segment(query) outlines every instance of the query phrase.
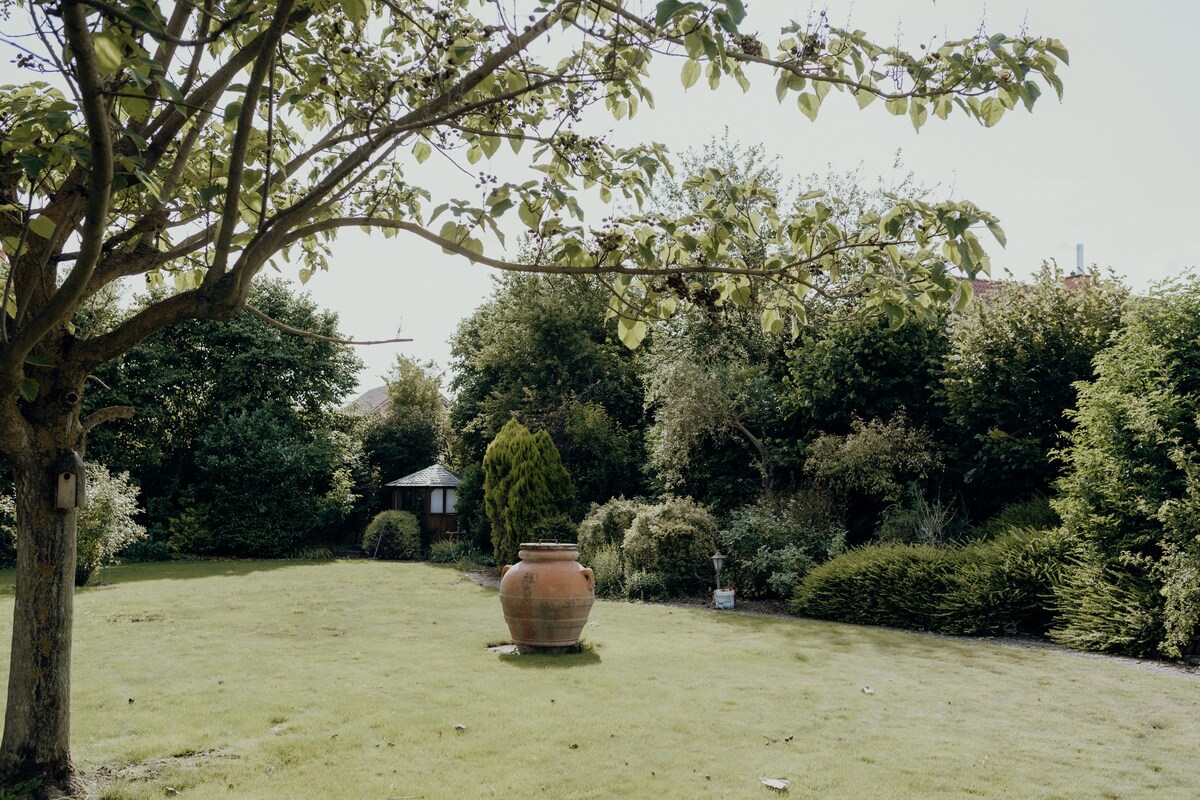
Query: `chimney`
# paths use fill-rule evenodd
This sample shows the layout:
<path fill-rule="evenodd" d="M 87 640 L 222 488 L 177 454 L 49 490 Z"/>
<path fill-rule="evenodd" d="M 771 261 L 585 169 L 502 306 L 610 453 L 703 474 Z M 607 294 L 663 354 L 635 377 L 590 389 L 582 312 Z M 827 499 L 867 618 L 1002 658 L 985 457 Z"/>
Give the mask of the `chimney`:
<path fill-rule="evenodd" d="M 1065 277 L 1063 282 L 1066 289 L 1073 291 L 1078 289 L 1091 283 L 1091 276 L 1085 273 L 1084 267 L 1083 244 L 1081 243 L 1076 245 L 1076 266 L 1074 271 L 1069 275 Z"/>

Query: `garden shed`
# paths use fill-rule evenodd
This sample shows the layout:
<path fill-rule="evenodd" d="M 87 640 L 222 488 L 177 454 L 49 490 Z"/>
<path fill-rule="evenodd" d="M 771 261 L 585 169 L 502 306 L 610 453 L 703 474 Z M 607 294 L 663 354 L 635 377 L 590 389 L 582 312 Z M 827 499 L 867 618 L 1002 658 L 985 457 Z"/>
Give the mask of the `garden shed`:
<path fill-rule="evenodd" d="M 456 510 L 458 485 L 462 477 L 440 464 L 436 464 L 385 484 L 392 492 L 391 508 L 410 512 L 419 518 L 423 530 L 430 533 L 430 543 L 447 539 L 459 530 L 458 517 Z"/>

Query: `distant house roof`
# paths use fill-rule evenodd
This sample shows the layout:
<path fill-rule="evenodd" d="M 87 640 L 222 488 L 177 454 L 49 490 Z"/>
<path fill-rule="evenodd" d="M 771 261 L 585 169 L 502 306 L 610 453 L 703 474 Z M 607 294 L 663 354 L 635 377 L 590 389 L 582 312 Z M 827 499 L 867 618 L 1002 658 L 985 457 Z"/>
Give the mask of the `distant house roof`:
<path fill-rule="evenodd" d="M 457 486 L 462 477 L 440 464 L 436 464 L 419 471 L 385 484 L 388 487 L 441 487 L 452 488 Z"/>
<path fill-rule="evenodd" d="M 386 384 L 370 389 L 343 407 L 342 412 L 363 416 L 374 414 L 382 415 L 387 411 L 388 401 L 388 388 Z M 451 401 L 444 395 L 439 392 L 439 398 L 444 409 L 448 409 Z"/>
<path fill-rule="evenodd" d="M 343 408 L 343 412 L 363 416 L 371 414 L 382 414 L 388 402 L 388 393 L 386 385 L 381 385 L 365 392 Z"/>

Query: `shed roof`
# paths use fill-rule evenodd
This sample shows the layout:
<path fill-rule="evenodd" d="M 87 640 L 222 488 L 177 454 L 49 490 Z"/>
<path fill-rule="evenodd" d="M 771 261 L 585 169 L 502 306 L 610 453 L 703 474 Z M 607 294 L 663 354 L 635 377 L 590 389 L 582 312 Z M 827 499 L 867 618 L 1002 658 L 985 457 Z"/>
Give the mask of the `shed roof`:
<path fill-rule="evenodd" d="M 436 464 L 419 471 L 385 484 L 388 487 L 443 487 L 452 488 L 457 486 L 462 477 L 440 464 Z"/>
<path fill-rule="evenodd" d="M 388 402 L 387 386 L 383 385 L 370 389 L 348 404 L 343 408 L 343 412 L 363 416 L 370 414 L 382 414 Z"/>

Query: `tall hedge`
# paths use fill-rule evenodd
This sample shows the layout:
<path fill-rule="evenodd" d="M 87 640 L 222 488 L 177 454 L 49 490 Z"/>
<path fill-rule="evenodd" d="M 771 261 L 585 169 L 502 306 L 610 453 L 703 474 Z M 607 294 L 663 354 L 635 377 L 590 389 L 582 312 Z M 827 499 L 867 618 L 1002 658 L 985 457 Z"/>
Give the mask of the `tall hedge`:
<path fill-rule="evenodd" d="M 538 524 L 549 518 L 569 512 L 574 502 L 574 490 L 570 478 L 549 435 L 542 431 L 534 434 L 514 419 L 506 424 L 488 447 L 483 460 L 485 505 L 492 532 L 492 543 L 497 564 L 513 563 L 517 560 L 520 542 L 529 540 Z"/>
<path fill-rule="evenodd" d="M 1079 401 L 1069 445 L 1061 454 L 1066 467 L 1055 506 L 1067 530 L 1079 541 L 1083 553 L 1058 593 L 1063 623 L 1051 633 L 1056 640 L 1073 646 L 1139 656 L 1162 655 L 1177 657 L 1200 650 L 1200 332 L 1200 285 L 1194 276 L 1165 285 L 1132 307 L 1113 346 L 1096 357 L 1096 380 L 1079 385 Z"/>

